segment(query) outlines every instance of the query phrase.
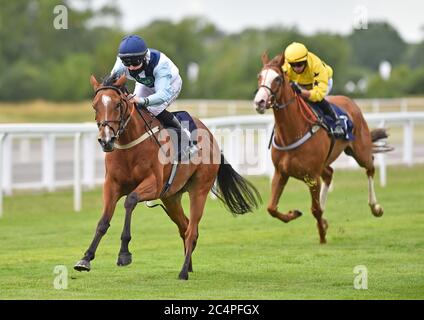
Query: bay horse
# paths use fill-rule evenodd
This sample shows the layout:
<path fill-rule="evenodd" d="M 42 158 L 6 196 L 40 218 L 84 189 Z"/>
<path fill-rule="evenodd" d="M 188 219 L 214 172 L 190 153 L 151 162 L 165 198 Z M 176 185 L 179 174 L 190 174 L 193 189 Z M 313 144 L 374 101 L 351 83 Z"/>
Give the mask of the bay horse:
<path fill-rule="evenodd" d="M 272 193 L 267 209 L 270 215 L 286 223 L 299 217 L 303 214 L 298 210 L 292 210 L 284 214 L 278 210 L 278 203 L 289 177 L 293 177 L 304 182 L 308 186 L 312 200 L 312 213 L 316 220 L 321 244 L 326 243 L 326 232 L 329 224 L 323 217 L 327 199 L 327 194 L 332 180 L 333 170 L 331 163 L 337 159 L 343 151 L 354 158 L 361 167 L 365 168 L 368 179 L 368 203 L 374 216 L 379 217 L 383 216 L 383 208 L 378 202 L 375 194 L 373 177 L 375 172 L 373 153 L 390 151 L 390 148 L 380 149 L 374 143 L 381 139 L 389 137 L 384 129 L 377 129 L 370 131 L 360 109 L 354 101 L 344 96 L 328 96 L 328 101 L 335 104 L 345 111 L 353 123 L 354 127 L 353 131 L 354 137 L 353 141 L 331 139 L 325 130 L 315 124 L 314 115 L 301 97 L 292 89 L 287 76 L 281 68 L 285 61 L 284 54 L 279 54 L 270 61 L 266 52 L 262 56 L 263 67 L 258 76 L 258 90 L 254 99 L 255 108 L 258 113 L 264 113 L 266 109 L 273 108 L 275 124 L 274 137 L 271 153 L 272 160 L 275 170 L 272 181 Z M 322 187 L 321 177 L 324 183 Z"/>
<path fill-rule="evenodd" d="M 103 213 L 97 226 L 94 238 L 83 257 L 73 268 L 78 271 L 90 271 L 91 267 L 90 261 L 94 259 L 96 250 L 101 239 L 108 230 L 118 200 L 125 195 L 125 220 L 121 238 L 121 247 L 118 255 L 117 266 L 124 266 L 132 263 L 132 256 L 128 246 L 131 239 L 131 217 L 137 203 L 160 198 L 169 217 L 177 226 L 184 245 L 184 260 L 179 279 L 188 280 L 188 272 L 192 272 L 192 254 L 196 246 L 199 233 L 198 226 L 203 214 L 208 194 L 216 181 L 217 188 L 212 190 L 233 214 L 243 214 L 258 206 L 258 201 L 261 201 L 259 193 L 253 185 L 242 177 L 226 162 L 212 134 L 199 119 L 193 118 L 197 128 L 197 136 L 199 149 L 196 161 L 178 164 L 178 169 L 172 184 L 167 191 L 163 192 L 174 163 L 160 161 L 161 151 L 166 142 L 158 138 L 163 131 L 159 121 L 144 108 L 140 111 L 125 92 L 125 74 L 118 79 L 111 77 L 99 84 L 95 77 L 91 76 L 90 80 L 95 92 L 93 103 L 95 117 L 99 130 L 98 140 L 105 153 L 105 179 L 103 189 Z M 184 213 L 181 200 L 183 192 L 189 192 L 190 212 L 189 219 Z"/>

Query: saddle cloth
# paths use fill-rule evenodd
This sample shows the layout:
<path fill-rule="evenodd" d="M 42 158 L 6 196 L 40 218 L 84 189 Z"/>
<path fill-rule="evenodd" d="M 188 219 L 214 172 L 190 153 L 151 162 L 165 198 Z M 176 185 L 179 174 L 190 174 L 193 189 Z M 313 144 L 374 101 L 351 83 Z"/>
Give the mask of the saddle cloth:
<path fill-rule="evenodd" d="M 333 109 L 337 114 L 341 121 L 341 125 L 345 133 L 344 139 L 349 141 L 354 140 L 353 129 L 353 123 L 349 117 L 346 112 L 336 105 L 332 103 L 329 103 Z M 309 103 L 309 104 L 313 110 L 318 116 L 322 120 L 329 130 L 333 131 L 336 125 L 335 122 L 331 116 L 325 115 L 321 109 L 317 104 Z"/>

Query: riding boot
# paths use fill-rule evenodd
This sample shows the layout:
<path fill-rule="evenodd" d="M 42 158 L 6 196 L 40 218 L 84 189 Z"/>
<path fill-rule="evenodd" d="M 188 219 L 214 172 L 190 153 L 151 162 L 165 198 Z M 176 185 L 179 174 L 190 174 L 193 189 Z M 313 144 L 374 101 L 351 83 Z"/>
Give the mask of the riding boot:
<path fill-rule="evenodd" d="M 191 139 L 191 135 L 189 131 L 181 125 L 180 121 L 176 117 L 174 114 L 166 110 L 164 110 L 155 117 L 166 127 L 172 128 L 175 130 L 178 139 L 181 143 L 181 151 L 182 159 L 188 159 L 189 155 L 194 154 L 198 150 L 196 146 L 192 144 Z M 185 135 L 186 138 L 182 139 L 182 131 Z M 177 145 L 178 147 L 178 142 Z"/>
<path fill-rule="evenodd" d="M 329 102 L 325 99 L 323 99 L 320 103 L 319 101 L 319 106 L 324 113 L 325 114 L 329 116 L 333 119 L 335 123 L 335 127 L 333 133 L 336 139 L 337 138 L 341 138 L 345 136 L 345 133 L 342 127 L 340 118 L 333 108 L 331 106 Z"/>

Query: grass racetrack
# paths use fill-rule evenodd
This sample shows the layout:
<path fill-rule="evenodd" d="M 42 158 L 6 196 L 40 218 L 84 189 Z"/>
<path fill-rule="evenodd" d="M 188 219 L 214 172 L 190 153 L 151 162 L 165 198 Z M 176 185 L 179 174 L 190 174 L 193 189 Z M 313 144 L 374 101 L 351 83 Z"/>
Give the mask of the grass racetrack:
<path fill-rule="evenodd" d="M 372 216 L 367 203 L 368 196 L 366 175 L 362 170 L 334 172 L 334 190 L 330 193 L 325 214 L 329 224 L 326 245 L 319 245 L 315 220 L 310 212 L 309 193 L 305 185 L 294 180 L 289 181 L 280 204 L 281 210 L 300 209 L 305 215 L 287 225 L 267 215 L 266 206 L 270 191 L 269 178 L 251 178 L 262 194 L 265 203 L 255 213 L 234 217 L 216 200 L 209 200 L 199 230 L 200 236 L 193 257 L 193 270 L 188 281 L 179 281 L 177 277 L 183 262 L 183 246 L 175 225 L 161 209 L 148 209 L 141 203 L 133 213 L 131 250 L 134 262 L 126 267 L 116 267 L 124 216 L 123 201 L 119 202 L 110 229 L 101 242 L 90 273 L 78 273 L 71 268 L 82 256 L 92 239 L 102 206 L 101 190 L 86 192 L 83 196 L 83 209 L 79 214 L 72 211 L 72 192 L 60 192 L 35 195 L 22 194 L 4 198 L 4 216 L 0 220 L 0 299 L 424 299 L 424 166 L 409 167 L 388 167 L 388 187 L 380 188 L 376 177 L 377 198 L 386 211 L 381 219 Z M 52 284 L 56 275 L 52 272 L 57 264 L 68 267 L 68 289 L 56 290 Z M 353 270 L 356 265 L 365 265 L 368 271 L 368 290 L 356 290 L 353 284 L 355 275 Z M 188 203 L 186 195 L 183 202 L 187 212 Z"/>

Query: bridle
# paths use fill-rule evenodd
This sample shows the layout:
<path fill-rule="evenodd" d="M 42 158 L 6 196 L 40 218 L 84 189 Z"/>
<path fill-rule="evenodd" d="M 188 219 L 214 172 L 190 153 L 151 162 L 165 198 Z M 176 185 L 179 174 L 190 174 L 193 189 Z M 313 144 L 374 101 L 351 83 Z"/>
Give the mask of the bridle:
<path fill-rule="evenodd" d="M 262 84 L 259 86 L 255 93 L 261 88 L 264 88 L 269 91 L 270 94 L 266 102 L 266 109 L 272 108 L 277 110 L 282 109 L 288 106 L 295 100 L 296 96 L 296 94 L 290 99 L 286 102 L 282 104 L 279 104 L 278 101 L 281 97 L 282 87 L 284 83 L 284 77 L 283 75 L 279 75 L 272 81 L 277 81 L 278 85 L 278 87 L 274 90 L 270 87 L 266 85 Z M 277 100 L 277 96 L 280 92 L 280 96 Z M 271 98 L 271 103 L 268 104 L 268 102 Z M 269 67 L 267 68 L 271 69 L 273 68 Z"/>
<path fill-rule="evenodd" d="M 132 109 L 133 110 L 129 111 L 130 106 L 130 102 L 127 96 L 118 87 L 114 86 L 103 86 L 95 90 L 95 97 L 101 90 L 111 89 L 118 93 L 120 97 L 120 101 L 118 104 L 120 115 L 118 120 L 103 120 L 97 123 L 98 128 L 107 127 L 112 130 L 115 139 L 118 140 L 120 136 L 124 131 L 130 120 L 133 113 L 135 109 L 139 115 L 142 119 L 148 132 L 148 136 L 152 136 L 160 149 L 161 149 L 161 145 L 158 139 L 155 135 L 155 132 L 134 102 L 132 105 Z M 136 140 L 132 143 L 128 144 L 132 146 L 144 141 L 144 135 L 142 135 L 140 141 Z M 119 123 L 119 127 L 116 133 L 110 123 Z M 125 105 L 125 109 L 123 112 L 123 105 Z"/>
<path fill-rule="evenodd" d="M 97 125 L 99 129 L 102 127 L 107 127 L 112 130 L 114 137 L 118 140 L 120 135 L 121 135 L 130 121 L 132 112 L 129 112 L 130 104 L 129 100 L 119 88 L 114 86 L 103 86 L 98 88 L 95 92 L 95 97 L 101 91 L 110 89 L 114 91 L 119 94 L 120 98 L 118 105 L 117 105 L 119 109 L 120 115 L 118 120 L 107 120 L 97 121 Z M 109 124 L 113 123 L 119 123 L 118 130 L 115 132 L 114 128 Z M 125 111 L 123 109 L 125 104 Z M 134 109 L 134 104 L 133 107 Z"/>

